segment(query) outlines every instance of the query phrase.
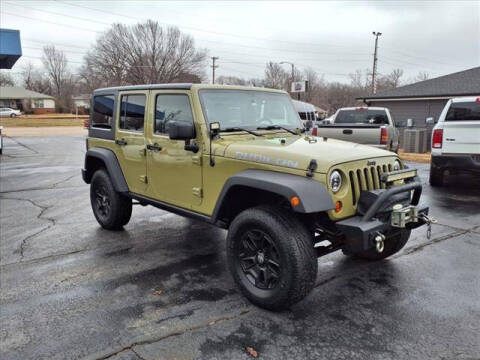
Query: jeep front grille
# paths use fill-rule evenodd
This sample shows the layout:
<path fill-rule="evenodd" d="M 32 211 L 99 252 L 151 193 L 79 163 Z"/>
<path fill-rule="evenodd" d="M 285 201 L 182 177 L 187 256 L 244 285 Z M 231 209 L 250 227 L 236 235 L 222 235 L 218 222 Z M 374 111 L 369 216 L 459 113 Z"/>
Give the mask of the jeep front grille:
<path fill-rule="evenodd" d="M 352 201 L 354 206 L 357 204 L 359 199 L 361 190 L 374 190 L 378 189 L 385 188 L 385 184 L 383 184 L 380 180 L 383 173 L 392 171 L 392 164 L 385 165 L 369 166 L 349 171 L 349 178 L 352 194 Z"/>

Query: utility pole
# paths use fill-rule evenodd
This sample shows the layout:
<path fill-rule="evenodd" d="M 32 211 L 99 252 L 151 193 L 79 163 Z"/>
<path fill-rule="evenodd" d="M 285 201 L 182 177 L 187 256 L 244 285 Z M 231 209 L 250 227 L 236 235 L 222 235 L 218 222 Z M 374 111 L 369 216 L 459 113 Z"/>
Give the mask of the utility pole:
<path fill-rule="evenodd" d="M 375 37 L 375 44 L 374 55 L 373 64 L 372 83 L 372 93 L 375 94 L 377 89 L 376 90 L 377 85 L 376 81 L 377 65 L 377 57 L 378 41 L 378 37 L 382 35 L 382 33 L 373 31 L 372 33 Z"/>
<path fill-rule="evenodd" d="M 217 60 L 220 58 L 219 57 L 215 57 L 215 56 L 211 58 L 213 64 L 211 65 L 212 69 L 212 84 L 215 84 L 215 69 L 218 68 L 218 65 L 215 64 L 216 60 Z"/>

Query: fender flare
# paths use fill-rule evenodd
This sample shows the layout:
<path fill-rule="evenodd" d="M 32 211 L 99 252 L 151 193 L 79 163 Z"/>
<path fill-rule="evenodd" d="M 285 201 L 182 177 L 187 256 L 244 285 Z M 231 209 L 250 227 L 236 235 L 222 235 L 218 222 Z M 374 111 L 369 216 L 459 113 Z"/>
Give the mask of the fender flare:
<path fill-rule="evenodd" d="M 256 170 L 250 169 L 239 172 L 228 179 L 225 183 L 217 201 L 212 217 L 213 221 L 217 221 L 223 204 L 228 193 L 237 186 L 244 186 L 262 190 L 280 195 L 289 200 L 294 196 L 298 196 L 300 200 L 300 204 L 292 209 L 296 212 L 303 213 L 313 213 L 331 210 L 335 208 L 334 202 L 325 185 L 308 177 L 265 170 Z"/>
<path fill-rule="evenodd" d="M 85 159 L 85 165 L 84 170 L 82 170 L 84 180 L 86 183 L 90 183 L 93 173 L 91 167 L 89 164 L 89 159 L 95 158 L 101 160 L 104 164 L 116 191 L 121 192 L 128 192 L 129 188 L 122 171 L 117 158 L 114 152 L 108 149 L 94 147 L 90 149 L 86 152 Z"/>

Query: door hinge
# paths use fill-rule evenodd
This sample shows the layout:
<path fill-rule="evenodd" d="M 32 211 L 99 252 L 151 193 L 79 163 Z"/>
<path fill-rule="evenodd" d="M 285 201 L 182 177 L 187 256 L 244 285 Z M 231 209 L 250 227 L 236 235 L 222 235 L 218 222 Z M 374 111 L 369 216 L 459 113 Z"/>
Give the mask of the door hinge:
<path fill-rule="evenodd" d="M 198 197 L 201 198 L 203 197 L 203 193 L 202 188 L 197 187 L 193 187 L 192 190 L 193 195 Z"/>
<path fill-rule="evenodd" d="M 202 160 L 201 156 L 192 156 L 192 163 L 195 164 L 202 165 Z"/>
<path fill-rule="evenodd" d="M 148 180 L 147 175 L 140 175 L 140 181 L 146 184 L 148 183 Z"/>
<path fill-rule="evenodd" d="M 140 155 L 145 156 L 146 156 L 146 148 L 141 149 L 139 151 Z"/>

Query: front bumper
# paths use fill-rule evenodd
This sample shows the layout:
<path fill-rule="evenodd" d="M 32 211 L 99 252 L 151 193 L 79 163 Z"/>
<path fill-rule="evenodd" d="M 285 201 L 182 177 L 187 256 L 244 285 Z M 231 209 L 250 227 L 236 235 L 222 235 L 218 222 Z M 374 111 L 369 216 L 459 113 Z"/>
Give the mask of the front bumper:
<path fill-rule="evenodd" d="M 432 164 L 436 167 L 442 169 L 448 169 L 471 170 L 480 170 L 480 155 L 476 154 L 475 155 L 467 154 L 447 154 L 443 155 L 432 155 Z"/>
<path fill-rule="evenodd" d="M 344 248 L 352 253 L 372 249 L 375 245 L 375 238 L 379 233 L 384 234 L 389 234 L 397 232 L 403 229 L 413 229 L 421 226 L 425 224 L 424 215 L 428 215 L 429 209 L 427 206 L 418 206 L 422 188 L 419 177 L 415 177 L 413 180 L 405 184 L 385 189 L 370 191 L 362 191 L 359 203 L 357 215 L 341 221 L 336 222 L 336 226 L 344 235 L 345 241 Z"/>

